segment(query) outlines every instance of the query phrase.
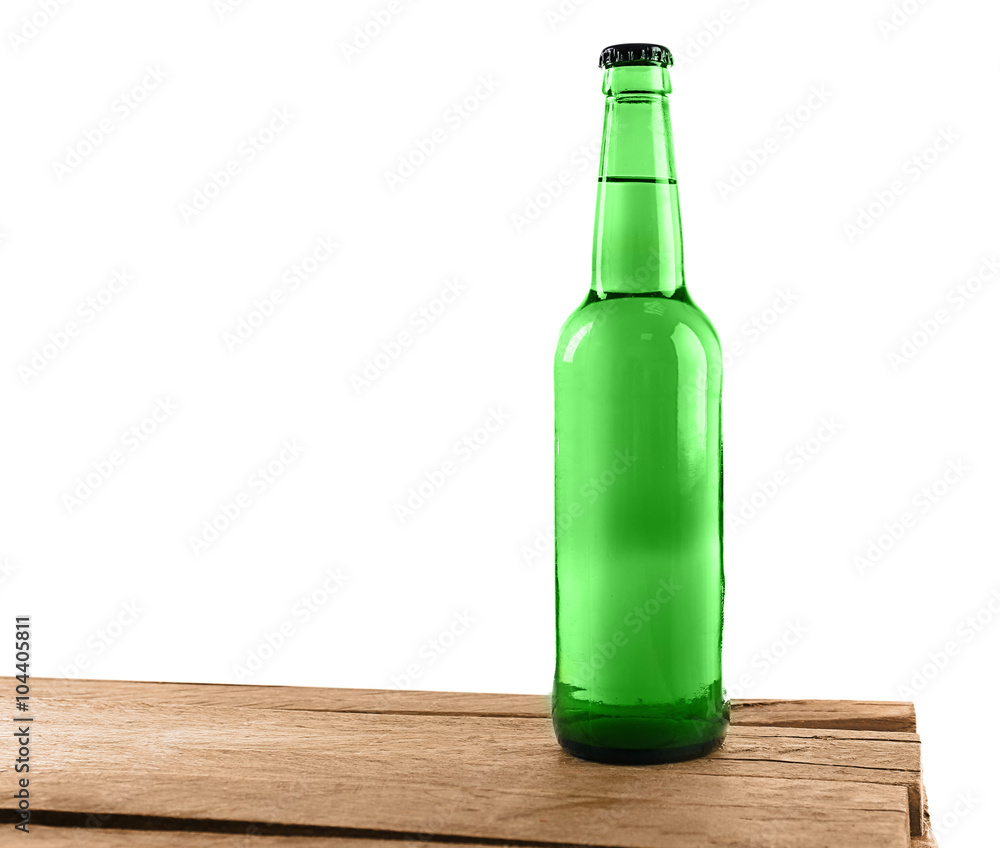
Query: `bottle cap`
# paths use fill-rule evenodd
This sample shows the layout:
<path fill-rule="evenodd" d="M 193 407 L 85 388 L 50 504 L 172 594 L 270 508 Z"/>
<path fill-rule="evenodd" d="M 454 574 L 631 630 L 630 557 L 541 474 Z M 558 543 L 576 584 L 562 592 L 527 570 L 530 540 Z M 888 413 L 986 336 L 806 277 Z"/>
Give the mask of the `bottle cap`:
<path fill-rule="evenodd" d="M 673 65 L 673 58 L 669 49 L 661 45 L 646 43 L 624 43 L 607 47 L 602 51 L 600 56 L 599 67 L 603 68 L 626 65 L 644 65 L 657 64 L 665 67 Z"/>

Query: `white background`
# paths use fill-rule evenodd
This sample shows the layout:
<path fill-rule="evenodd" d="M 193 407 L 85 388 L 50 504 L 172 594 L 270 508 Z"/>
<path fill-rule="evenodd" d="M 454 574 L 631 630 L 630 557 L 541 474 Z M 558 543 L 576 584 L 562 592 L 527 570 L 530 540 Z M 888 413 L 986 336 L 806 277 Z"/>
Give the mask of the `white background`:
<path fill-rule="evenodd" d="M 601 100 L 598 51 L 619 40 L 660 40 L 677 54 L 672 105 L 690 290 L 724 339 L 727 530 L 726 678 L 732 696 L 916 700 L 933 814 L 944 845 L 983 845 L 991 828 L 986 803 L 999 784 L 990 762 L 1000 611 L 993 533 L 997 503 L 996 334 L 997 278 L 968 281 L 998 256 L 998 7 L 984 1 L 806 3 L 784 0 L 476 4 L 454 0 L 319 3 L 67 2 L 46 22 L 41 3 L 16 0 L 2 9 L 0 211 L 2 444 L 0 616 L 33 615 L 35 674 L 129 679 L 546 692 L 553 667 L 551 358 L 560 324 L 587 292 Z M 457 471 L 407 516 L 398 507 L 449 459 Z M 243 493 L 241 513 L 201 551 L 191 541 Z M 323 236 L 338 243 L 295 289 L 281 278 L 313 254 Z M 504 422 L 470 453 L 456 449 L 494 414 Z M 285 298 L 266 319 L 250 313 L 278 287 Z M 282 473 L 263 483 L 256 470 L 274 460 Z M 174 410 L 161 422 L 148 418 L 159 402 Z M 449 280 L 460 294 L 437 301 Z M 123 268 L 129 286 L 107 286 Z"/>

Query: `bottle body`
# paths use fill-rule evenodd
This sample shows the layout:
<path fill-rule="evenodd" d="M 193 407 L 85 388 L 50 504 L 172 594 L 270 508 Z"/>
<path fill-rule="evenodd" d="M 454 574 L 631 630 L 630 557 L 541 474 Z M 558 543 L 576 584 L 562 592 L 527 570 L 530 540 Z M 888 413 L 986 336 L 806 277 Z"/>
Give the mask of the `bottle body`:
<path fill-rule="evenodd" d="M 722 461 L 720 431 L 721 351 L 711 324 L 691 301 L 654 294 L 589 299 L 566 321 L 555 359 L 556 466 L 555 471 L 557 664 L 553 700 L 555 731 L 564 747 L 586 758 L 631 762 L 655 762 L 699 756 L 718 745 L 729 722 L 720 678 L 723 594 L 721 514 Z"/>
<path fill-rule="evenodd" d="M 721 348 L 712 324 L 690 298 L 684 285 L 676 191 L 669 141 L 664 92 L 649 91 L 620 95 L 610 92 L 595 231 L 594 278 L 590 293 L 562 328 L 554 362 L 555 426 L 556 605 L 557 659 L 553 695 L 553 723 L 561 745 L 576 756 L 611 762 L 661 762 L 698 756 L 718 746 L 726 734 L 729 712 L 720 677 L 724 586 L 722 548 Z M 652 144 L 669 148 L 661 164 L 651 164 L 637 135 L 648 131 Z"/>

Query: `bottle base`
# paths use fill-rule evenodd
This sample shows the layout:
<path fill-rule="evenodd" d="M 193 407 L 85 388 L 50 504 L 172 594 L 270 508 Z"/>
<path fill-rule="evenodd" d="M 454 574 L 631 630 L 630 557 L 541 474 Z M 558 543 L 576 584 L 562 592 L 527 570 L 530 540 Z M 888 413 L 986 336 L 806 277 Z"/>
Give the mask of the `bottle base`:
<path fill-rule="evenodd" d="M 689 760 L 704 756 L 719 748 L 727 735 L 724 732 L 715 738 L 694 744 L 672 747 L 645 749 L 637 749 L 596 746 L 574 740 L 560 738 L 559 743 L 566 752 L 580 759 L 608 764 L 639 765 L 659 764 Z"/>
<path fill-rule="evenodd" d="M 710 753 L 721 746 L 728 732 L 730 716 L 730 703 L 719 696 L 719 691 L 708 692 L 699 698 L 660 703 L 613 704 L 581 700 L 557 685 L 554 690 L 552 719 L 556 738 L 567 752 L 579 758 L 604 763 L 641 765 L 673 762 L 694 759 Z"/>

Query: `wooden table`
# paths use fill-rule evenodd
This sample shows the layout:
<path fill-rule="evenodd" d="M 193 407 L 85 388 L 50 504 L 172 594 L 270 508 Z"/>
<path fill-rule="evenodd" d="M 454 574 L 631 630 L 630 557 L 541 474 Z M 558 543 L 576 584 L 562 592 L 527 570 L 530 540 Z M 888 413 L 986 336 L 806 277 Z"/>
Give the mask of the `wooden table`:
<path fill-rule="evenodd" d="M 26 839 L 12 828 L 15 814 L 4 801 L 0 846 L 179 846 L 183 848 L 391 848 L 441 839 L 465 846 L 580 846 L 792 848 L 926 848 L 933 845 L 922 787 L 919 743 L 912 704 L 899 702 L 734 700 L 733 724 L 722 750 L 699 760 L 659 766 L 608 766 L 577 760 L 561 752 L 550 729 L 547 697 L 536 696 L 46 679 L 31 679 L 31 834 Z M 15 780 L 12 756 L 2 756 L 2 797 L 10 799 Z"/>

